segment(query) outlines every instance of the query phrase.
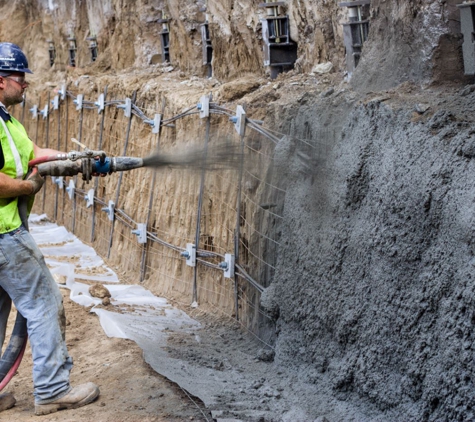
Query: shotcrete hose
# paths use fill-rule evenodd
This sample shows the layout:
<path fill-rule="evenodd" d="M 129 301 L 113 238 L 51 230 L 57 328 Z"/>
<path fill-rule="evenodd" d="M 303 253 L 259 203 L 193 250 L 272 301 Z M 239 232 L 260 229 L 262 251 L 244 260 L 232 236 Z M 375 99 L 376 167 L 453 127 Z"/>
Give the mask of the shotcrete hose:
<path fill-rule="evenodd" d="M 8 384 L 16 372 L 21 362 L 26 346 L 28 337 L 27 332 L 27 320 L 18 311 L 10 340 L 8 345 L 0 359 L 0 391 Z M 26 196 L 21 196 L 18 200 L 18 209 L 22 223 L 28 231 L 28 221 L 27 212 L 28 200 Z"/>
<path fill-rule="evenodd" d="M 94 174 L 107 174 L 119 171 L 125 171 L 140 168 L 144 166 L 144 161 L 142 158 L 128 157 L 116 157 L 110 158 L 108 157 L 102 161 L 98 159 L 91 160 L 92 164 L 91 171 Z M 69 160 L 62 161 L 58 161 L 44 162 L 37 165 L 39 174 L 43 176 L 50 176 L 61 177 L 74 176 L 80 173 L 83 173 L 84 160 L 73 161 Z M 31 168 L 31 162 L 29 164 Z"/>
<path fill-rule="evenodd" d="M 39 164 L 49 162 L 61 160 L 65 160 L 69 157 L 68 156 L 67 154 L 54 154 L 56 155 L 51 155 L 47 156 L 39 157 L 29 161 L 29 168 L 31 168 Z"/>
<path fill-rule="evenodd" d="M 4 353 L 0 359 L 0 391 L 6 386 L 15 374 L 21 362 L 27 343 L 27 321 L 18 311 L 13 331 L 8 345 Z"/>
<path fill-rule="evenodd" d="M 0 391 L 5 387 L 14 375 L 20 364 L 26 347 L 28 337 L 27 334 L 27 320 L 18 312 L 10 340 L 8 345 L 4 353 L 0 359 Z M 28 225 L 27 210 L 28 200 L 26 196 L 21 196 L 18 200 L 18 209 L 22 223 L 28 231 Z"/>

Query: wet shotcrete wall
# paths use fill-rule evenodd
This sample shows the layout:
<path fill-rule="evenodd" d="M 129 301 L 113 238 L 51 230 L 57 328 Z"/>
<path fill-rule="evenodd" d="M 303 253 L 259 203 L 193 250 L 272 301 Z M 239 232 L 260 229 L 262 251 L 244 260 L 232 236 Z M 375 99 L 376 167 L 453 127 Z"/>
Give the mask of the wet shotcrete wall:
<path fill-rule="evenodd" d="M 299 370 L 302 378 L 321 387 L 336 399 L 356 403 L 369 411 L 384 412 L 386 420 L 472 420 L 475 416 L 473 409 L 475 296 L 474 273 L 475 123 L 470 112 L 475 96 L 470 90 L 441 98 L 442 93 L 428 91 L 424 100 L 430 108 L 424 113 L 415 112 L 416 103 L 409 97 L 399 98 L 397 92 L 365 102 L 357 102 L 347 93 L 335 94 L 336 98 L 294 107 L 292 124 L 296 128 L 295 137 L 312 132 L 325 147 L 312 168 L 296 154 L 298 142 L 290 138 L 278 145 L 276 158 L 288 182 L 284 210 L 283 241 L 276 277 L 263 302 L 276 318 L 279 332 L 276 348 L 276 362 Z M 330 126 L 334 131 L 322 130 Z"/>
<path fill-rule="evenodd" d="M 445 83 L 463 79 L 463 66 L 461 48 L 462 37 L 460 33 L 460 13 L 457 5 L 462 2 L 458 0 L 438 1 L 428 1 L 420 0 L 408 2 L 397 1 L 371 0 L 371 28 L 368 40 L 365 44 L 362 59 L 353 77 L 352 84 L 358 90 L 375 92 L 393 87 L 398 84 L 407 81 L 425 84 L 436 81 L 440 83 Z"/>

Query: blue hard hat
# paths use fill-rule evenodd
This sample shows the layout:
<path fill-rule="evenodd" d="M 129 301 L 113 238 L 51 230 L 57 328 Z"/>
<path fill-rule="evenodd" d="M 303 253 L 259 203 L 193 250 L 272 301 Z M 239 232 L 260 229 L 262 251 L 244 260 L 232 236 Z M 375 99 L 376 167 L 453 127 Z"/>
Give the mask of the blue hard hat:
<path fill-rule="evenodd" d="M 26 57 L 18 45 L 12 43 L 4 42 L 0 42 L 0 72 L 14 72 L 33 73 L 28 67 L 28 62 Z"/>

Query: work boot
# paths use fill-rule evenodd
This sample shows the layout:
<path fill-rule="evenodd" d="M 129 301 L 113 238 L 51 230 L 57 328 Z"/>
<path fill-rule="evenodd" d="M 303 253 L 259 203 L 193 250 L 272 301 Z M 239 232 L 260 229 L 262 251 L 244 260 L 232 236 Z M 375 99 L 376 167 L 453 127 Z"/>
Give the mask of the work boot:
<path fill-rule="evenodd" d="M 5 394 L 0 394 L 0 412 L 11 408 L 15 405 L 16 401 L 15 397 L 10 393 L 3 393 Z"/>
<path fill-rule="evenodd" d="M 35 415 L 44 415 L 56 412 L 60 410 L 69 409 L 74 409 L 88 404 L 94 401 L 99 396 L 100 392 L 98 386 L 91 382 L 74 387 L 67 395 L 46 404 L 35 404 Z"/>

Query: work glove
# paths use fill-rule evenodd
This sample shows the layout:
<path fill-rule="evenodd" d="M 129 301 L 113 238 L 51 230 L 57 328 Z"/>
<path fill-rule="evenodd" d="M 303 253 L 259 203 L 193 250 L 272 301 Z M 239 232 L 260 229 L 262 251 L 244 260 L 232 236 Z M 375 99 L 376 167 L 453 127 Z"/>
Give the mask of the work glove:
<path fill-rule="evenodd" d="M 33 187 L 32 191 L 29 195 L 33 195 L 37 193 L 42 187 L 45 182 L 45 179 L 38 173 L 38 169 L 35 167 L 27 178 L 26 180 L 30 182 L 31 183 Z"/>

